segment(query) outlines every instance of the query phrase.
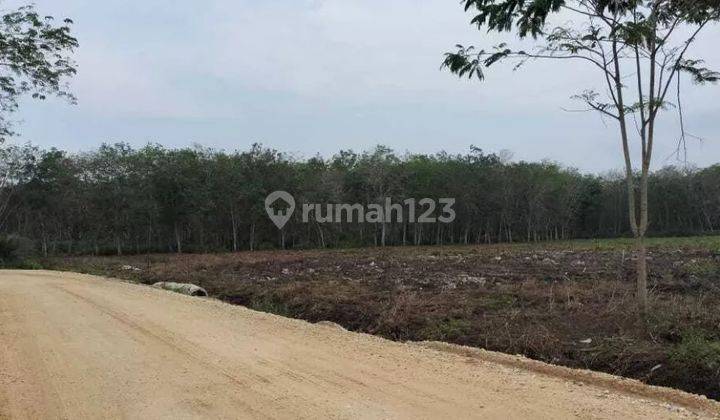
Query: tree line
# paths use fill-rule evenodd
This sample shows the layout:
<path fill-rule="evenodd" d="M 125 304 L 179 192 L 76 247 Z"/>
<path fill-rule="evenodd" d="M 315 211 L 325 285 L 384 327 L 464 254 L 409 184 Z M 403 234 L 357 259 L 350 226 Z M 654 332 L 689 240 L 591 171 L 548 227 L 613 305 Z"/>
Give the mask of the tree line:
<path fill-rule="evenodd" d="M 301 159 L 255 144 L 249 150 L 230 153 L 200 147 L 172 149 L 153 144 L 136 150 L 124 143 L 106 144 L 91 152 L 73 154 L 54 149 L 42 150 L 29 146 L 0 148 L 0 234 L 29 238 L 43 255 L 91 253 L 96 254 L 117 254 L 159 252 L 203 252 L 290 248 L 458 244 L 538 241 L 625 236 L 632 234 L 626 214 L 628 206 L 624 174 L 587 175 L 551 162 L 513 162 L 473 147 L 467 154 L 398 154 L 383 145 L 362 153 L 344 150 L 329 158 Z M 652 173 L 649 180 L 649 201 L 656 210 L 650 217 L 650 232 L 655 235 L 706 234 L 720 229 L 720 164 L 704 169 L 685 169 L 670 167 Z M 409 198 L 456 198 L 454 222 L 427 224 L 393 221 L 389 223 L 318 223 L 312 218 L 303 224 L 298 210 L 281 231 L 266 216 L 264 197 L 276 190 L 289 191 L 299 203 L 384 204 L 387 196 L 398 204 Z"/>

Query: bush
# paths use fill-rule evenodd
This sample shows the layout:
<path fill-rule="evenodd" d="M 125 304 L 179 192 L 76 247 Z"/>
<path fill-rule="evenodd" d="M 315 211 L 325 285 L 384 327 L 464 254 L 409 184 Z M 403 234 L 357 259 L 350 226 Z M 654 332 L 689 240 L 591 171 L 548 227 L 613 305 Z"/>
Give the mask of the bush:
<path fill-rule="evenodd" d="M 704 334 L 700 331 L 690 331 L 682 334 L 682 341 L 674 346 L 669 352 L 669 368 L 672 372 L 672 376 L 676 379 L 673 384 L 691 392 L 704 394 L 712 399 L 720 399 L 720 390 L 718 386 L 720 382 L 720 342 L 710 334 Z"/>
<path fill-rule="evenodd" d="M 678 363 L 683 364 L 690 368 L 698 368 L 702 370 L 708 370 L 716 372 L 720 372 L 720 341 L 709 339 L 704 335 L 696 331 L 692 331 L 683 335 L 682 342 L 675 347 L 670 353 L 670 359 Z"/>
<path fill-rule="evenodd" d="M 436 320 L 421 330 L 420 334 L 421 340 L 440 341 L 446 341 L 457 340 L 471 333 L 472 329 L 472 324 L 470 321 L 462 319 L 445 319 L 443 320 Z"/>
<path fill-rule="evenodd" d="M 38 265 L 32 260 L 36 256 L 34 242 L 27 238 L 13 235 L 7 236 L 0 236 L 0 267 L 27 268 L 32 268 Z"/>

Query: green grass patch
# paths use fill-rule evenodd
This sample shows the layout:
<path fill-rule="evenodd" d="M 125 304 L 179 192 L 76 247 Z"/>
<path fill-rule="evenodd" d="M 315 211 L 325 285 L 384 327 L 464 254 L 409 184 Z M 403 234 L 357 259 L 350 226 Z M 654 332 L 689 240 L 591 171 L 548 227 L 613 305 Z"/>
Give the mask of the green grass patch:
<path fill-rule="evenodd" d="M 671 350 L 669 356 L 670 360 L 676 363 L 686 366 L 691 369 L 696 368 L 703 369 L 707 369 L 715 371 L 720 369 L 720 341 L 713 339 L 708 339 L 707 336 L 697 331 L 692 331 L 683 335 L 682 341 Z"/>
<path fill-rule="evenodd" d="M 434 341 L 443 341 L 454 340 L 467 334 L 471 331 L 472 325 L 470 321 L 462 319 L 445 319 L 441 320 L 436 320 L 432 322 L 420 331 L 420 336 L 427 340 Z"/>
<path fill-rule="evenodd" d="M 249 307 L 254 310 L 273 314 L 287 317 L 291 317 L 292 315 L 288 305 L 274 300 L 268 297 L 264 297 L 258 298 L 252 300 Z"/>
<path fill-rule="evenodd" d="M 32 260 L 22 260 L 24 261 L 19 261 L 12 264 L 9 264 L 6 268 L 22 270 L 41 270 L 44 268 L 43 265 L 36 261 Z"/>
<path fill-rule="evenodd" d="M 684 266 L 684 271 L 691 275 L 704 278 L 720 276 L 720 264 L 714 261 L 710 260 L 694 260 Z"/>
<path fill-rule="evenodd" d="M 495 295 L 487 295 L 483 297 L 479 305 L 482 309 L 489 310 L 500 310 L 510 308 L 516 306 L 517 300 L 514 296 L 503 294 L 499 294 Z"/>
<path fill-rule="evenodd" d="M 594 250 L 602 251 L 623 250 L 632 250 L 635 246 L 636 242 L 634 238 L 616 238 L 612 239 L 591 239 L 553 242 L 544 242 L 530 245 L 522 244 L 513 245 L 518 247 L 529 246 L 533 248 L 548 249 Z M 705 249 L 716 252 L 720 252 L 720 236 L 698 236 L 694 237 L 676 237 L 646 238 L 645 243 L 648 248 L 686 248 Z"/>

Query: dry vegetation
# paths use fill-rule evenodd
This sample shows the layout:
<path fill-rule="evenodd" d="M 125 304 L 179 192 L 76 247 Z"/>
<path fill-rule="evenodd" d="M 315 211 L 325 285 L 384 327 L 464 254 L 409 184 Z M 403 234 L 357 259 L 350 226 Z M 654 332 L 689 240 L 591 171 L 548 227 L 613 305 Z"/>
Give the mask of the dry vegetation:
<path fill-rule="evenodd" d="M 654 240 L 650 247 L 651 313 L 644 321 L 636 313 L 634 295 L 634 265 L 630 241 L 585 241 L 538 245 L 424 248 L 383 248 L 337 251 L 286 251 L 201 255 L 160 255 L 117 257 L 76 257 L 48 261 L 51 267 L 120 277 L 146 283 L 161 281 L 192 282 L 207 289 L 211 296 L 260 310 L 313 321 L 332 321 L 352 330 L 376 334 L 398 340 L 440 340 L 526 356 L 566 366 L 588 368 L 636 378 L 652 384 L 670 386 L 720 399 L 720 243 L 720 238 Z"/>

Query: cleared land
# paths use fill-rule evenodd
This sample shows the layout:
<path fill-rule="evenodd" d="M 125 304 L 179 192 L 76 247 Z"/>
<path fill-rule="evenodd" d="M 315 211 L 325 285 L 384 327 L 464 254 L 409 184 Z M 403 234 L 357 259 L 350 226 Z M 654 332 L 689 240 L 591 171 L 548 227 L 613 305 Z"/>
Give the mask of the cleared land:
<path fill-rule="evenodd" d="M 350 330 L 373 334 L 400 341 L 443 341 L 525 356 L 550 363 L 605 372 L 720 399 L 720 270 L 720 241 L 719 237 L 654 239 L 650 248 L 651 314 L 643 321 L 635 311 L 634 261 L 631 240 L 583 241 L 533 245 L 363 249 L 335 251 L 276 251 L 229 254 L 66 258 L 48 262 L 53 267 L 123 278 L 146 283 L 161 281 L 193 282 L 205 288 L 214 297 L 262 311 L 316 322 L 328 319 Z"/>
<path fill-rule="evenodd" d="M 0 271 L 0 418 L 310 418 L 469 418 L 655 418 L 710 417 L 720 411 L 717 403 L 676 391 L 652 388 L 625 380 L 548 366 L 502 355 L 459 349 L 440 351 L 425 346 L 395 343 L 374 337 L 260 313 L 215 301 L 182 296 L 165 291 L 84 275 L 43 272 Z"/>

